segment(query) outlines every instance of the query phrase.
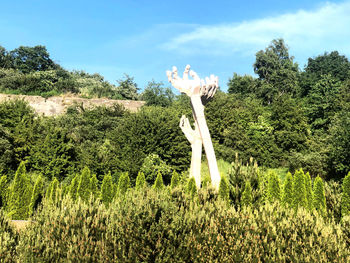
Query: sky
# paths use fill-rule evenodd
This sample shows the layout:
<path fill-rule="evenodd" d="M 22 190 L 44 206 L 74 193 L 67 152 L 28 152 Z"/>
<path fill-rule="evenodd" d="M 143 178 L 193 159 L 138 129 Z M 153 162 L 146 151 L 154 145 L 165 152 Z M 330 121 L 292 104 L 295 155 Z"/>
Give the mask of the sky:
<path fill-rule="evenodd" d="M 220 87 L 227 90 L 227 83 L 234 73 L 254 75 L 253 66 L 256 52 L 267 47 L 273 39 L 283 38 L 289 47 L 289 51 L 302 70 L 310 57 L 314 57 L 335 50 L 350 58 L 350 1 L 315 1 L 299 0 L 289 1 L 273 0 L 269 1 L 257 0 L 176 1 L 140 0 L 119 1 L 105 0 L 94 1 L 68 0 L 53 1 L 41 0 L 23 1 L 15 0 L 4 0 L 0 6 L 0 45 L 9 50 L 22 46 L 45 45 L 52 59 L 68 70 L 82 70 L 92 73 L 99 73 L 112 83 L 116 84 L 118 79 L 122 79 L 125 73 L 133 77 L 141 90 L 152 80 L 169 85 L 165 72 L 176 65 L 180 73 L 187 64 L 203 78 L 211 74 L 218 75 Z"/>

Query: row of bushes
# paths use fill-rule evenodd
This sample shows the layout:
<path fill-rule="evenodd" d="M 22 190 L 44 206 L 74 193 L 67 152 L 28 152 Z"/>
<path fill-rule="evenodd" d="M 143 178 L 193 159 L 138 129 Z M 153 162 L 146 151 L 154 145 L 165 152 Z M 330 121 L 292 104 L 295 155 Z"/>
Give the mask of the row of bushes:
<path fill-rule="evenodd" d="M 339 225 L 333 221 L 326 222 L 317 212 L 310 212 L 302 208 L 297 210 L 285 208 L 277 203 L 264 205 L 257 209 L 251 208 L 235 209 L 220 200 L 211 188 L 202 188 L 194 198 L 186 194 L 183 189 L 176 187 L 169 192 L 163 191 L 156 191 L 152 188 L 144 187 L 138 190 L 130 190 L 124 195 L 119 195 L 107 207 L 99 200 L 84 202 L 79 198 L 75 202 L 68 196 L 55 205 L 45 204 L 32 219 L 32 223 L 19 234 L 10 229 L 2 211 L 0 215 L 1 228 L 0 237 L 0 255 L 8 262 L 87 262 L 348 262 L 350 258 L 349 244 L 350 238 L 350 217 L 344 217 Z"/>

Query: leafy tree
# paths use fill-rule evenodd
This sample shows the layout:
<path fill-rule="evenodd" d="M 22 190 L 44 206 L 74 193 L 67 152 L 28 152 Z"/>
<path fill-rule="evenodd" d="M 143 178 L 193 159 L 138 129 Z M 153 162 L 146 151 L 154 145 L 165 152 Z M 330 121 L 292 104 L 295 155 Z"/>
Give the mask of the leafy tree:
<path fill-rule="evenodd" d="M 43 179 L 41 175 L 39 175 L 34 185 L 30 204 L 29 209 L 29 215 L 32 215 L 42 201 L 43 200 L 44 190 L 44 183 Z"/>
<path fill-rule="evenodd" d="M 229 185 L 225 176 L 221 176 L 221 178 L 219 186 L 219 193 L 218 193 L 220 198 L 226 202 L 230 203 L 230 196 Z"/>
<path fill-rule="evenodd" d="M 9 129 L 4 128 L 0 123 L 0 172 L 2 172 L 6 173 L 11 172 L 12 168 L 15 164 L 15 153 L 13 143 L 13 138 L 8 130 Z"/>
<path fill-rule="evenodd" d="M 154 183 L 153 188 L 158 191 L 163 189 L 164 187 L 162 174 L 159 171 L 158 174 Z"/>
<path fill-rule="evenodd" d="M 259 77 L 261 81 L 260 96 L 263 97 L 266 103 L 270 103 L 281 95 L 286 94 L 294 96 L 299 93 L 297 80 L 298 72 L 298 65 L 292 61 L 294 58 L 289 55 L 288 48 L 283 39 L 274 39 L 271 43 L 264 51 L 262 50 L 256 53 L 256 60 L 254 64 L 254 71 Z"/>
<path fill-rule="evenodd" d="M 237 94 L 246 95 L 251 94 L 256 92 L 257 85 L 257 81 L 252 76 L 248 75 L 241 76 L 236 73 L 234 73 L 233 77 L 229 79 L 228 86 L 228 93 L 233 94 Z"/>
<path fill-rule="evenodd" d="M 287 207 L 292 207 L 293 205 L 293 177 L 291 173 L 289 172 L 288 172 L 285 179 L 283 190 L 282 200 L 282 204 Z"/>
<path fill-rule="evenodd" d="M 129 176 L 127 172 L 124 173 L 123 172 L 118 181 L 118 186 L 117 191 L 118 195 L 125 195 L 125 194 L 128 190 L 130 187 L 130 180 Z"/>
<path fill-rule="evenodd" d="M 96 174 L 93 174 L 90 179 L 90 187 L 92 195 L 94 198 L 98 198 L 99 197 L 98 180 L 96 176 Z"/>
<path fill-rule="evenodd" d="M 250 181 L 246 181 L 244 190 L 242 194 L 241 205 L 244 206 L 251 206 L 252 204 L 252 190 L 251 186 Z"/>
<path fill-rule="evenodd" d="M 305 188 L 306 192 L 307 208 L 310 211 L 312 211 L 313 207 L 313 202 L 312 187 L 311 178 L 309 173 L 308 171 L 305 175 Z"/>
<path fill-rule="evenodd" d="M 350 171 L 347 176 L 343 179 L 342 187 L 342 191 L 341 208 L 342 216 L 345 216 L 350 215 Z"/>
<path fill-rule="evenodd" d="M 188 179 L 187 185 L 187 189 L 186 189 L 188 194 L 192 197 L 190 198 L 194 198 L 194 195 L 195 197 L 197 193 L 197 189 L 195 179 L 196 178 L 192 177 Z"/>
<path fill-rule="evenodd" d="M 280 202 L 281 201 L 281 197 L 280 182 L 278 175 L 274 172 L 271 172 L 268 176 L 268 186 L 267 190 L 268 190 L 267 196 L 270 203 L 272 203 L 276 201 Z"/>
<path fill-rule="evenodd" d="M 101 198 L 103 202 L 105 205 L 109 205 L 112 201 L 114 197 L 113 182 L 112 178 L 111 173 L 108 173 L 108 174 L 104 176 L 102 183 L 101 190 Z"/>
<path fill-rule="evenodd" d="M 146 185 L 146 181 L 145 176 L 143 172 L 139 172 L 137 177 L 136 180 L 135 189 L 139 190 L 143 189 Z"/>
<path fill-rule="evenodd" d="M 313 193 L 313 205 L 316 210 L 322 215 L 325 216 L 326 214 L 326 202 L 324 186 L 323 180 L 319 177 L 317 177 L 314 182 Z"/>
<path fill-rule="evenodd" d="M 84 167 L 81 174 L 79 183 L 77 191 L 77 195 L 84 201 L 88 201 L 90 197 L 91 193 L 91 187 L 90 189 L 91 183 L 91 173 L 88 167 Z"/>
<path fill-rule="evenodd" d="M 305 177 L 304 173 L 302 169 L 301 169 L 297 171 L 296 171 L 293 177 L 293 207 L 296 209 L 300 207 L 308 208 L 307 207 L 306 191 L 305 182 Z"/>
<path fill-rule="evenodd" d="M 178 185 L 179 187 L 180 182 L 180 178 L 179 174 L 175 171 L 174 170 L 171 178 L 171 189 L 173 189 L 177 187 Z"/>
<path fill-rule="evenodd" d="M 149 82 L 141 95 L 141 99 L 145 101 L 147 106 L 156 106 L 167 107 L 171 105 L 173 101 L 175 96 L 171 89 L 172 88 L 165 88 L 163 83 L 161 82 L 158 83 L 153 80 Z"/>
<path fill-rule="evenodd" d="M 0 44 L 0 68 L 10 68 L 12 63 L 9 56 L 9 52 L 3 47 Z"/>
<path fill-rule="evenodd" d="M 25 164 L 24 162 L 21 162 L 17 170 L 13 181 L 11 186 L 11 190 L 9 204 L 9 216 L 13 219 L 25 219 L 28 217 L 32 191 L 31 185 L 29 179 L 27 178 Z"/>
<path fill-rule="evenodd" d="M 12 63 L 13 68 L 17 69 L 25 73 L 29 73 L 31 71 L 42 71 L 52 69 L 57 69 L 59 66 L 54 63 L 51 58 L 45 46 L 39 46 L 29 47 L 21 46 L 9 52 L 9 56 L 11 57 Z"/>
<path fill-rule="evenodd" d="M 121 95 L 123 99 L 132 100 L 137 100 L 139 96 L 137 92 L 138 92 L 137 84 L 134 82 L 134 78 L 129 76 L 130 75 L 125 74 L 124 77 L 126 79 L 121 79 L 117 81 L 119 86 L 116 88 L 117 93 Z"/>

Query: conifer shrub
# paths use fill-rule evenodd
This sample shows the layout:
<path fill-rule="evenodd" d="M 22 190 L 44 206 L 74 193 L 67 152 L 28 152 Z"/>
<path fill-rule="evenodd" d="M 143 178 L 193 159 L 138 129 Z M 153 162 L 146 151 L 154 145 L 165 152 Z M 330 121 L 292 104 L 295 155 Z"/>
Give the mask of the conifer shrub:
<path fill-rule="evenodd" d="M 113 181 L 110 171 L 108 174 L 104 176 L 101 187 L 101 198 L 102 202 L 106 205 L 110 205 L 108 204 L 111 203 L 115 195 L 114 192 L 113 185 Z"/>
<path fill-rule="evenodd" d="M 252 189 L 250 183 L 250 181 L 247 181 L 245 185 L 245 186 L 242 196 L 241 203 L 243 207 L 250 206 L 252 205 Z"/>
<path fill-rule="evenodd" d="M 340 183 L 332 180 L 330 181 L 325 181 L 324 184 L 325 188 L 326 204 L 326 209 L 328 212 L 328 216 L 330 219 L 334 219 L 336 222 L 340 222 L 341 218 L 341 202 L 338 201 L 341 200 L 342 191 Z"/>
<path fill-rule="evenodd" d="M 229 193 L 230 195 L 229 186 L 227 180 L 225 176 L 221 176 L 221 178 L 219 186 L 219 194 L 218 192 L 219 197 L 222 200 L 228 203 L 230 202 L 230 198 Z"/>
<path fill-rule="evenodd" d="M 292 207 L 293 203 L 293 178 L 291 173 L 289 172 L 288 172 L 285 179 L 283 188 L 282 199 L 282 203 L 284 207 Z"/>
<path fill-rule="evenodd" d="M 7 187 L 8 189 L 7 182 L 7 177 L 8 176 L 4 175 L 0 177 L 0 208 L 3 207 L 7 206 L 6 205 Z"/>
<path fill-rule="evenodd" d="M 125 194 L 128 190 L 130 187 L 130 179 L 128 173 L 126 172 L 121 175 L 118 181 L 117 194 L 120 195 L 125 195 Z"/>
<path fill-rule="evenodd" d="M 276 201 L 280 202 L 281 200 L 281 193 L 280 184 L 280 180 L 278 176 L 275 172 L 271 172 L 268 176 L 268 181 L 267 194 L 268 200 L 271 204 L 272 203 Z"/>
<path fill-rule="evenodd" d="M 327 215 L 326 214 L 326 201 L 324 188 L 324 184 L 322 179 L 318 176 L 315 180 L 314 182 L 313 193 L 313 205 L 316 210 L 323 216 Z"/>
<path fill-rule="evenodd" d="M 350 216 L 345 216 L 341 218 L 341 223 L 340 221 L 342 231 L 344 236 L 345 241 L 348 248 L 350 247 Z"/>
<path fill-rule="evenodd" d="M 313 207 L 313 198 L 312 185 L 311 178 L 309 173 L 308 171 L 305 175 L 305 182 L 306 198 L 307 204 L 306 208 L 310 211 L 312 211 Z"/>
<path fill-rule="evenodd" d="M 161 190 L 164 188 L 163 179 L 162 175 L 159 171 L 155 181 L 154 182 L 153 188 L 156 190 L 160 191 Z"/>
<path fill-rule="evenodd" d="M 77 192 L 79 184 L 80 179 L 80 175 L 78 174 L 77 173 L 71 182 L 70 186 L 69 187 L 69 195 L 71 196 L 72 200 L 76 200 L 77 196 Z"/>
<path fill-rule="evenodd" d="M 59 195 L 59 183 L 56 177 L 55 177 L 51 183 L 52 186 L 51 187 L 50 195 L 49 196 L 49 200 L 53 203 L 51 204 L 55 204 L 58 199 Z"/>
<path fill-rule="evenodd" d="M 146 185 L 146 181 L 145 176 L 143 172 L 139 172 L 137 177 L 136 178 L 135 188 L 136 190 L 140 190 L 144 188 Z"/>
<path fill-rule="evenodd" d="M 41 175 L 39 175 L 34 185 L 30 204 L 29 209 L 29 215 L 32 215 L 42 201 L 43 200 L 44 192 L 44 183 L 43 179 Z"/>
<path fill-rule="evenodd" d="M 193 198 L 195 195 L 196 197 L 197 192 L 197 188 L 196 184 L 195 179 L 194 177 L 190 177 L 188 180 L 186 189 L 188 194 Z"/>
<path fill-rule="evenodd" d="M 10 188 L 11 189 L 10 193 L 9 206 L 9 216 L 13 219 L 26 219 L 29 214 L 29 207 L 31 199 L 32 192 L 32 188 L 29 179 L 26 175 L 26 170 L 24 162 L 21 162 L 17 170 L 13 181 Z"/>
<path fill-rule="evenodd" d="M 93 174 L 90 179 L 90 188 L 92 196 L 96 199 L 97 197 L 98 199 L 100 195 L 98 185 L 98 180 L 96 176 L 96 174 Z"/>
<path fill-rule="evenodd" d="M 90 184 L 91 177 L 91 173 L 89 168 L 88 167 L 84 167 L 80 176 L 80 179 L 79 184 L 77 190 L 77 196 L 78 196 L 84 201 L 88 201 L 90 197 L 91 193 L 91 188 L 90 190 L 91 182 Z"/>
<path fill-rule="evenodd" d="M 342 193 L 341 206 L 341 210 L 342 216 L 350 216 L 350 171 L 344 179 L 343 178 L 342 187 Z"/>
<path fill-rule="evenodd" d="M 174 170 L 171 178 L 171 185 L 170 183 L 171 189 L 173 189 L 178 186 L 179 186 L 180 182 L 180 178 L 179 174 L 175 171 Z"/>
<path fill-rule="evenodd" d="M 307 206 L 306 194 L 305 179 L 304 173 L 302 169 L 296 171 L 293 177 L 293 207 L 296 209 L 300 208 L 298 207 L 302 207 L 306 208 Z"/>
<path fill-rule="evenodd" d="M 3 209 L 0 209 L 0 262 L 16 262 L 16 247 L 18 243 L 19 239 L 19 235 L 15 229 L 10 225 L 10 222 L 5 213 Z"/>

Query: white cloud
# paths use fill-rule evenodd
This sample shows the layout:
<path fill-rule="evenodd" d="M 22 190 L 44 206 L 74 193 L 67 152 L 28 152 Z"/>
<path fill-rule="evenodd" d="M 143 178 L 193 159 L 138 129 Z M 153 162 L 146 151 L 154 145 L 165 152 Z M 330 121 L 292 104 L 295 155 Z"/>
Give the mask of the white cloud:
<path fill-rule="evenodd" d="M 179 34 L 162 45 L 165 50 L 171 50 L 185 54 L 194 54 L 199 53 L 213 55 L 227 55 L 237 53 L 250 56 L 259 50 L 267 46 L 273 38 L 284 38 L 287 43 L 291 48 L 291 53 L 302 56 L 302 54 L 317 52 L 317 54 L 336 49 L 346 54 L 350 54 L 350 1 L 338 4 L 332 3 L 326 3 L 317 9 L 310 11 L 300 10 L 294 13 L 289 13 L 272 17 L 241 22 L 233 24 L 224 24 L 208 26 L 198 26 L 193 30 L 187 33 Z"/>

